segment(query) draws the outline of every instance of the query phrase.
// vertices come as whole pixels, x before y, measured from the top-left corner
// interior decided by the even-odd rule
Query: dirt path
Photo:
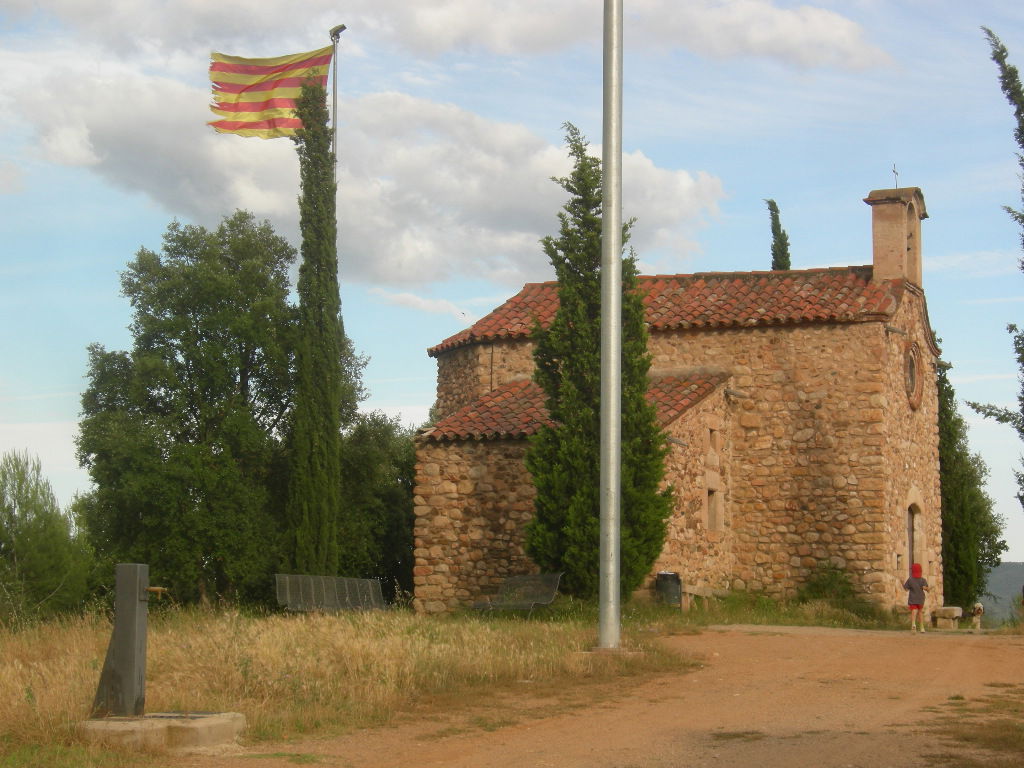
[[[685,768],[705,766],[775,768],[811,767],[874,768],[934,765],[927,755],[948,750],[926,726],[953,697],[978,698],[993,693],[992,683],[1024,685],[1024,636],[959,633],[906,633],[778,627],[725,627],[665,639],[668,646],[703,662],[694,672],[658,676],[620,693],[581,690],[582,699],[571,706],[558,706],[529,692],[504,696],[486,709],[406,719],[392,725],[331,739],[249,746],[237,755],[183,757],[176,765],[192,768],[290,768],[298,763],[345,768]]]

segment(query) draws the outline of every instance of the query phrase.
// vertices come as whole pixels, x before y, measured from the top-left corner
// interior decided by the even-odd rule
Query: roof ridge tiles
[[[523,378],[507,382],[420,432],[420,438],[436,441],[518,439],[526,438],[538,431],[543,424],[552,424],[545,405],[545,395],[539,386],[530,379]],[[660,423],[665,426],[702,401],[731,376],[728,372],[699,370],[685,373],[654,373],[650,378],[648,398],[657,408]]]
[[[872,266],[858,266],[814,268],[802,270],[738,272],[708,272],[691,274],[639,276],[649,328],[653,331],[698,328],[719,328],[808,323],[875,321],[891,312],[898,306],[905,287],[903,279],[874,281]],[[473,324],[428,350],[429,355],[436,356],[442,352],[476,342],[529,337],[535,320],[547,325],[557,310],[557,280],[526,284],[519,292]]]

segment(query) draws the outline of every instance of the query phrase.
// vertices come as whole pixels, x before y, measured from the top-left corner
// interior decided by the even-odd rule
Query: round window
[[[916,342],[911,342],[906,346],[904,358],[904,369],[905,387],[910,407],[916,410],[920,405],[923,393],[923,369],[920,348]]]

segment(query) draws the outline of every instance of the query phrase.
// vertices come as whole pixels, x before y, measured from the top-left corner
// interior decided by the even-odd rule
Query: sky
[[[0,448],[36,455],[63,506],[91,486],[75,458],[74,443],[90,344],[130,349],[131,306],[120,294],[120,275],[141,247],[157,251],[172,220],[213,228],[236,209],[250,210],[298,246],[298,166],[292,142],[221,135],[210,129],[209,52],[260,58],[323,48],[334,25],[345,24],[337,59],[339,272],[344,324],[358,351],[367,356],[365,410],[381,410],[415,427],[424,422],[435,395],[436,365],[425,351],[500,304],[526,283],[554,278],[538,240],[556,233],[564,192],[551,179],[569,172],[563,123],[575,124],[601,154],[603,4],[597,0],[303,0],[160,0],[107,0],[102,11],[81,0],[0,0],[0,269]],[[1011,110],[1002,94],[981,25],[993,29],[1024,68],[1024,4],[995,0],[808,0],[624,0],[623,213],[636,219],[631,242],[645,274],[770,269],[768,199],[778,202],[795,269],[871,263],[871,209],[861,201],[873,189],[920,186],[930,217],[922,223],[923,268],[929,315],[970,430],[971,447],[990,468],[988,491],[1006,522],[1007,561],[1024,561],[1024,522],[1013,475],[1024,451],[1013,430],[979,418],[963,400],[1016,407],[1018,374],[1007,324],[1020,320],[1024,299],[1019,230],[1002,207],[1022,205]]]

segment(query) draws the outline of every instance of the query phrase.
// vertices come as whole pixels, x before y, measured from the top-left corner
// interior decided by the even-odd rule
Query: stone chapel
[[[871,207],[873,255],[870,265],[804,270],[641,276],[652,357],[649,394],[669,441],[665,480],[674,487],[675,502],[663,551],[651,572],[676,571],[685,584],[706,588],[757,591],[775,597],[792,597],[816,566],[830,563],[846,571],[859,592],[885,606],[906,605],[902,586],[912,562],[920,562],[941,606],[942,580],[936,372],[939,356],[922,289],[921,222],[927,215],[923,195],[916,187],[872,191],[864,201]],[[524,551],[524,525],[532,515],[533,487],[522,460],[530,437],[547,418],[542,392],[532,381],[531,324],[550,322],[557,305],[556,282],[532,283],[486,316],[427,351],[438,364],[436,422],[416,437],[414,606],[421,612],[445,612],[482,598],[508,576],[537,570]]]

